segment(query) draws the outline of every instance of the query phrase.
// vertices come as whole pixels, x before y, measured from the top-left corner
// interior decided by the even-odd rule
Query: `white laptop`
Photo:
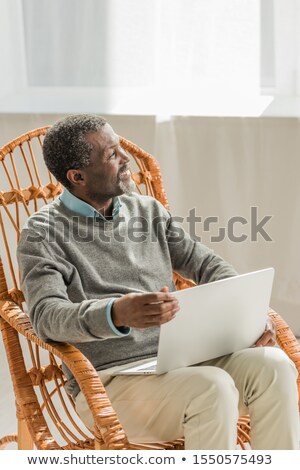
[[[122,368],[116,371],[113,375],[161,374],[171,370],[192,365],[246,348],[253,346],[264,331],[266,323],[274,275],[274,268],[269,268],[261,270],[171,293],[179,300],[180,310],[174,319],[161,326],[157,359],[144,360],[139,366]]]

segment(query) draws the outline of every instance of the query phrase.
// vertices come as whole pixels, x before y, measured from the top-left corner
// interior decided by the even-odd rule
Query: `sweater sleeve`
[[[100,339],[115,338],[129,334],[129,329],[122,333],[111,328],[107,315],[107,308],[111,302],[112,298],[96,299],[86,299],[78,303],[71,302],[68,296],[66,275],[65,268],[53,254],[45,241],[28,241],[29,231],[25,229],[22,232],[17,251],[17,255],[21,278],[21,283],[29,314],[33,327],[38,336],[44,341],[51,340],[61,342],[77,343],[94,341]]]
[[[215,254],[213,250],[210,249],[200,242],[193,240],[190,236],[175,219],[169,214],[167,222],[167,240],[173,269],[185,278],[191,279],[197,284],[202,284],[234,276],[238,274],[232,266],[219,256]]]

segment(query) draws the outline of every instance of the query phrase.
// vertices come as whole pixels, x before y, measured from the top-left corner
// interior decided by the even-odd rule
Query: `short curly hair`
[[[78,115],[72,115],[58,121],[47,131],[43,144],[43,152],[45,163],[50,172],[54,175],[59,182],[68,189],[73,188],[66,175],[68,169],[76,169],[83,168],[89,165],[92,146],[85,138],[86,133],[96,132],[102,129],[107,122],[104,118],[96,115],[82,114]]]

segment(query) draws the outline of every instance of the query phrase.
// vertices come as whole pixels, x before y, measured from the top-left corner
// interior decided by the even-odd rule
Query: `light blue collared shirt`
[[[101,219],[104,221],[108,220],[104,216],[93,207],[89,204],[73,195],[72,193],[65,188],[60,198],[61,202],[70,210],[82,216],[88,217],[92,217],[95,219]],[[127,336],[131,332],[131,328],[126,326],[122,327],[116,327],[112,320],[111,314],[113,302],[117,299],[115,298],[111,298],[108,303],[106,307],[106,313],[107,321],[110,327],[115,334],[119,336]],[[119,214],[122,203],[118,197],[113,198],[113,202],[112,219],[116,218]]]
[[[99,212],[92,206],[86,202],[78,198],[65,188],[60,198],[61,202],[70,210],[82,216],[89,217],[99,218],[106,222],[107,218]],[[122,204],[118,196],[113,199],[113,204],[112,217],[113,219],[119,215],[120,209]]]

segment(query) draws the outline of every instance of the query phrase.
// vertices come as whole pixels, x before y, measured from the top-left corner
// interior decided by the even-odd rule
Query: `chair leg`
[[[25,419],[19,418],[18,419],[18,450],[32,450],[34,445],[33,440],[28,430]]]

